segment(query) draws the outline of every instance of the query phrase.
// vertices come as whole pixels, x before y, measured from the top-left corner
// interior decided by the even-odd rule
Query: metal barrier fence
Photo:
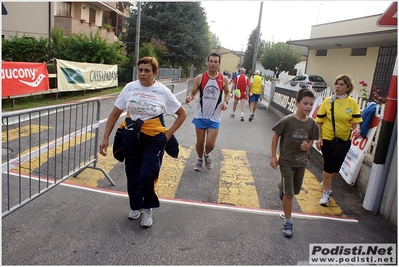
[[[188,96],[191,91],[192,88],[195,80],[195,78],[191,78],[193,79],[188,80],[186,93],[186,97]],[[188,103],[183,102],[182,105],[188,105],[191,109],[191,105]],[[197,102],[199,101],[195,98],[193,99]]]
[[[158,70],[158,74],[156,78],[157,79],[171,79],[172,83],[174,81],[180,82],[180,81],[182,74],[182,70],[181,68],[175,69],[177,68],[159,68]],[[137,69],[134,65],[133,69],[133,73],[132,80],[134,80],[136,76]]]
[[[87,168],[91,168],[102,171],[111,184],[116,185],[109,175],[101,168],[97,167],[99,121],[100,117],[100,102],[96,100],[59,105],[11,112],[2,113],[2,214],[3,218],[19,208],[53,188],[70,177],[75,177]]]

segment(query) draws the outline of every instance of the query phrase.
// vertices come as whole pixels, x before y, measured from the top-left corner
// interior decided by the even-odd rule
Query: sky
[[[332,22],[374,15],[380,14],[385,12],[387,8],[391,5],[392,1],[281,1],[266,1],[263,1],[263,7],[261,21],[261,38],[266,41],[283,42],[294,40],[309,39],[312,25],[322,24]],[[247,46],[248,39],[251,33],[258,25],[261,1],[214,1],[204,0],[200,2],[207,15],[207,19],[210,26],[210,31],[218,36],[222,47],[232,50],[241,51],[245,51]]]

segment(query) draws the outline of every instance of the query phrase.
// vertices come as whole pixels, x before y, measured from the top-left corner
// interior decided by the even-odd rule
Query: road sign
[[[377,26],[384,27],[386,26],[391,27],[397,27],[397,2],[393,2],[388,8],[380,17],[377,21]]]

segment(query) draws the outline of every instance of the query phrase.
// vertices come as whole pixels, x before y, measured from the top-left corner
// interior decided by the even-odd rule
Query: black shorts
[[[327,140],[323,139],[323,146],[321,146],[321,150],[323,155],[324,163],[324,165],[323,170],[327,173],[331,174],[334,173],[338,173],[343,163],[345,158],[341,159],[338,159],[332,156],[331,140]]]

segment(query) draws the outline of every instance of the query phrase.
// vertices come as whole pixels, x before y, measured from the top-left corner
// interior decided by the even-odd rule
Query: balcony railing
[[[90,24],[87,21],[71,17],[55,16],[54,18],[55,26],[59,27],[64,30],[65,35],[78,34],[83,33],[88,35],[92,32],[95,33],[100,30],[101,37],[107,39],[108,43],[112,44],[116,39],[114,31],[109,31],[103,27],[99,25]]]

